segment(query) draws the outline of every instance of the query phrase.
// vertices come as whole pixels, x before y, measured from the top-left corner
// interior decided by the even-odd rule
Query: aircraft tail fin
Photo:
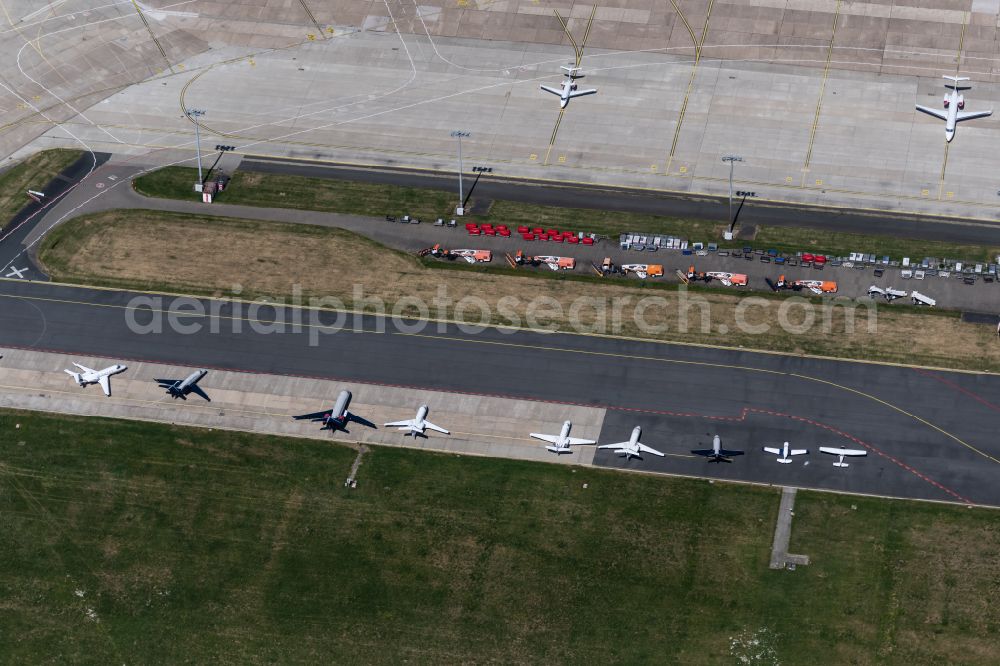
[[[968,89],[972,86],[964,85],[966,86],[960,85],[960,82],[965,81],[969,81],[970,77],[964,77],[943,75],[943,78],[952,82],[944,84],[946,88],[959,90]]]

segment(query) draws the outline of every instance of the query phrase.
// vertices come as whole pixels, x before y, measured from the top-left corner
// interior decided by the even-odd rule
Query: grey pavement
[[[397,323],[370,316],[304,313],[304,327],[276,325],[271,306],[248,309],[243,303],[201,303],[207,315],[183,332],[164,313],[174,305],[171,298],[16,281],[0,281],[0,346],[118,360],[328,380],[356,387],[357,393],[382,392],[388,387],[454,394],[452,400],[473,402],[489,398],[533,402],[555,430],[573,407],[607,410],[599,422],[600,438],[585,429],[580,436],[620,442],[637,425],[642,425],[644,442],[668,454],[663,458],[625,460],[605,450],[596,451],[594,464],[656,472],[893,496],[1000,506],[1000,447],[994,433],[1000,402],[1000,379],[986,374],[934,372],[921,369],[579,336],[485,329],[475,334],[446,324]],[[815,450],[820,445],[865,447],[870,455],[847,468],[834,468],[825,455],[781,466],[757,452],[760,446],[786,441]],[[725,446],[748,451],[731,465],[713,465],[689,453],[711,441],[719,433]],[[319,410],[330,397],[318,396],[303,411]],[[480,421],[480,427],[491,428],[492,417]],[[283,313],[286,322],[295,322],[295,314]],[[408,417],[402,407],[395,418]]]
[[[809,563],[808,555],[792,555],[788,551],[791,535],[792,520],[794,515],[794,504],[796,493],[796,488],[784,487],[782,491],[780,504],[777,518],[769,568],[774,569],[784,569],[788,564],[805,565]]]

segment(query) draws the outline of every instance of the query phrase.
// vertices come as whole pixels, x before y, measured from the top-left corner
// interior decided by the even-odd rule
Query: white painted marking
[[[29,270],[27,267],[20,269],[15,267],[11,267],[11,271],[4,276],[8,278],[15,277],[20,279],[24,279],[24,273]]]

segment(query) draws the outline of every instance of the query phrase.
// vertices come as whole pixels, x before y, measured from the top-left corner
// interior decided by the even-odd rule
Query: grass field
[[[439,190],[364,183],[331,179],[254,173],[237,171],[219,201],[235,204],[303,209],[374,216],[380,218],[387,214],[410,214],[421,219],[449,218],[454,204],[454,192]],[[725,225],[711,221],[608,211],[531,205],[512,201],[496,200],[487,215],[475,217],[482,222],[575,229],[614,237],[628,231],[681,236],[696,241],[721,241]],[[760,225],[754,241],[739,241],[730,244],[787,252],[810,251],[844,257],[857,251],[900,258],[946,257],[969,261],[994,261],[1000,248],[906,239],[889,236],[850,234],[810,228]],[[197,170],[184,167],[169,167],[135,179],[135,190],[150,196],[190,200],[191,182],[197,180]]]
[[[1000,647],[1000,611],[992,601],[1000,543],[1000,522],[992,511],[799,492],[791,551],[810,555],[812,563],[793,572],[767,569],[779,494],[772,489],[384,448],[366,453],[354,491],[342,487],[356,452],[336,444],[92,418],[61,417],[0,411],[0,450],[0,590],[3,600],[0,663],[485,663],[884,664],[993,663]]]
[[[773,326],[775,313],[786,298],[780,295],[746,312],[747,324],[773,325],[767,334],[742,333],[738,325],[739,296],[713,292],[690,294],[598,280],[562,280],[549,277],[511,277],[502,272],[430,269],[413,256],[387,248],[353,233],[331,228],[147,211],[111,211],[71,220],[46,237],[38,255],[46,271],[57,281],[208,295],[230,295],[237,284],[244,298],[286,299],[297,286],[304,297],[335,297],[348,307],[372,310],[371,301],[356,298],[356,287],[367,298],[378,298],[391,313],[394,305],[415,294],[429,301],[443,288],[453,304],[466,297],[480,297],[494,314],[492,323],[528,323],[531,304],[545,297],[559,309],[545,308],[537,318],[539,324],[584,332],[593,331],[661,340],[743,346],[747,348],[962,368],[1000,370],[1000,350],[990,327],[965,324],[953,316],[928,316],[893,307],[877,309],[877,331],[867,329],[868,310],[859,311],[853,331],[847,328],[845,308],[833,308],[827,328],[821,315],[800,335]],[[423,315],[456,317],[455,307],[434,307]],[[471,307],[463,318],[478,322],[479,310]],[[504,302],[512,316],[500,316],[502,298],[516,298]],[[681,308],[680,303],[700,300],[706,305]],[[642,310],[650,295],[663,299]],[[638,312],[650,328],[641,330],[636,319]],[[619,324],[615,326],[615,308],[620,306]],[[416,309],[402,309],[404,314],[419,315]],[[579,326],[570,328],[570,318],[575,316]]]
[[[30,202],[25,194],[27,189],[42,191],[54,177],[76,161],[84,153],[76,150],[54,149],[37,153],[0,174],[0,230],[4,227],[18,211]]]

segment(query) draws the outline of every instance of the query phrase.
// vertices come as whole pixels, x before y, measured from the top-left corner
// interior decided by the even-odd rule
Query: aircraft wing
[[[559,89],[553,88],[549,86],[540,85],[540,89],[544,91],[549,92],[558,96],[562,97],[562,91]]]
[[[356,422],[371,428],[378,428],[374,423],[352,413],[348,412],[345,419]]]
[[[588,95],[598,93],[597,89],[587,89],[583,90],[576,90],[569,93],[570,98]]]
[[[538,439],[554,444],[559,444],[559,437],[554,435],[549,435],[537,433],[530,433],[530,437]]]
[[[110,375],[105,375],[100,377],[98,381],[101,387],[107,396],[111,397],[110,379]]]
[[[566,441],[568,444],[577,446],[584,445],[589,445],[596,444],[596,441],[580,438],[571,437],[567,437]]]
[[[790,451],[790,455],[803,455],[808,454],[808,449],[791,449]]]
[[[960,112],[957,114],[956,121],[961,121],[978,118],[990,116],[992,114],[992,110],[988,111],[976,112]]]
[[[744,455],[744,451],[740,451],[720,449],[720,454],[724,456],[729,457]]]
[[[600,449],[623,449],[631,443],[627,441],[625,442],[621,442],[613,444],[601,445],[597,447]]]
[[[384,424],[384,427],[400,427],[407,428],[416,426],[414,420],[401,420],[403,421],[389,422]]]
[[[179,384],[182,380],[168,379],[154,379],[154,382],[158,383],[161,387],[161,388],[168,389]]]
[[[189,391],[198,395],[208,402],[211,402],[211,398],[205,393],[201,387],[196,384],[188,386]]]
[[[840,447],[820,447],[820,451],[826,453],[834,455],[855,456],[866,456],[868,451],[861,449],[848,449]]]
[[[663,457],[665,454],[643,444],[639,443],[638,446],[640,452],[644,452]]]
[[[936,117],[942,120],[947,120],[947,115],[943,112],[936,109],[931,108],[919,105],[915,105],[917,110]]]
[[[302,415],[293,416],[293,419],[298,420],[306,420],[317,421],[324,420],[332,414],[328,411],[320,412]]]
[[[449,431],[441,427],[431,423],[428,421],[424,420],[424,424],[425,428],[428,428],[440,432],[444,434],[450,434]]]
[[[782,454],[782,450],[777,448],[771,447],[762,447],[764,452],[776,455],[780,455]]]
[[[85,372],[96,373],[96,370],[87,367],[81,364],[73,362],[72,364],[82,371]]]
[[[715,451],[712,449],[701,449],[697,450],[691,450],[691,453],[697,455],[709,457],[715,455]]]

